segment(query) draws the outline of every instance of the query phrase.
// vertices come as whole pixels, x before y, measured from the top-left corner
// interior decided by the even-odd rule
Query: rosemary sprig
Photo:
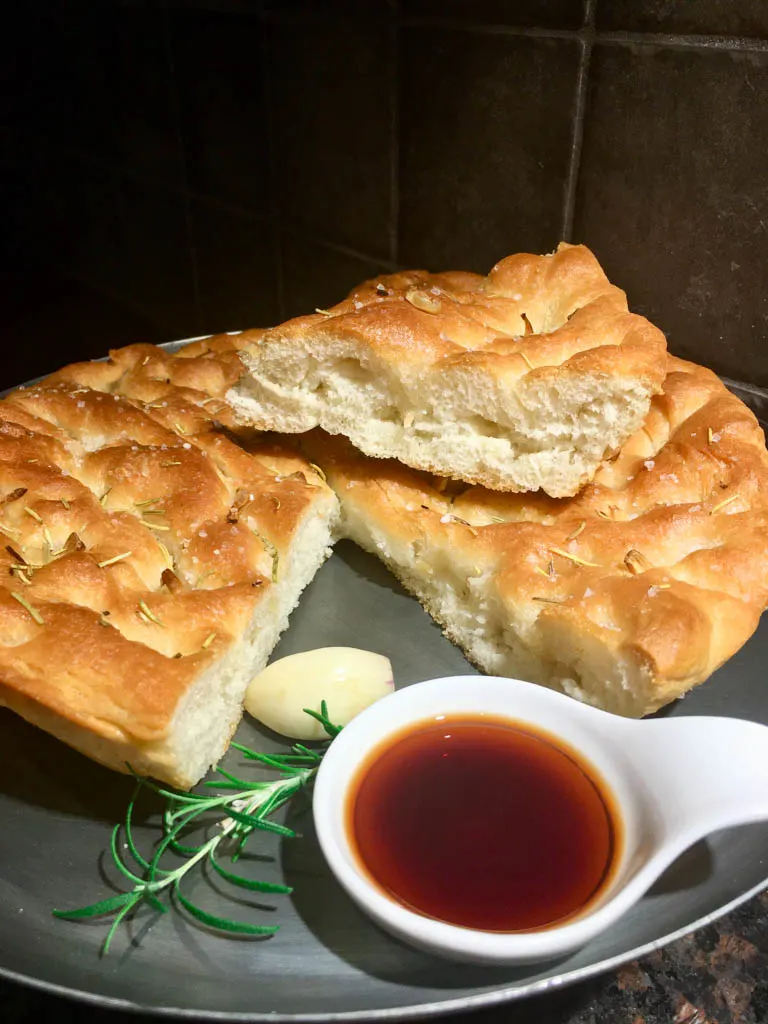
[[[221,855],[228,855],[232,864],[236,863],[254,832],[265,831],[287,838],[296,836],[293,830],[271,819],[273,814],[312,781],[331,740],[342,730],[329,719],[325,700],[319,712],[309,709],[303,710],[322,724],[330,740],[315,750],[296,742],[287,753],[263,754],[235,742],[231,745],[247,759],[279,772],[280,778],[270,781],[247,781],[219,767],[214,770],[220,778],[202,783],[205,790],[217,789],[216,793],[181,792],[158,785],[134,774],[137,784],[126,810],[124,822],[113,827],[109,851],[116,867],[133,885],[125,891],[77,909],[52,911],[54,917],[74,921],[115,914],[101,951],[106,956],[119,926],[145,904],[158,913],[165,913],[176,904],[204,926],[224,933],[259,936],[272,935],[280,925],[260,925],[211,914],[200,907],[181,891],[181,883],[191,870],[206,863],[221,879],[236,887],[262,893],[290,894],[293,889],[283,884],[254,880],[235,873],[222,863]],[[164,798],[163,834],[149,859],[137,848],[132,825],[136,801],[145,788]],[[194,845],[184,841],[189,832],[204,825],[206,838]],[[174,866],[166,867],[168,855],[172,853],[182,860]],[[120,836],[127,854],[120,850]]]

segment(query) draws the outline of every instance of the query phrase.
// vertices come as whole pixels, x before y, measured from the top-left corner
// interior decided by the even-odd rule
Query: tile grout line
[[[391,135],[389,151],[390,155],[390,203],[389,258],[396,265],[398,258],[399,244],[400,196],[400,136],[399,83],[400,61],[400,9],[399,0],[390,0],[390,129]]]
[[[619,31],[596,31],[587,27],[564,29],[466,21],[448,18],[421,16],[411,16],[402,19],[401,24],[408,27],[430,27],[476,34],[513,36],[528,38],[574,40],[587,40],[607,45],[630,46],[640,45],[672,49],[720,50],[740,52],[768,52],[768,41],[757,37],[725,36],[702,34],[686,34]]]
[[[302,224],[286,222],[283,231],[289,235],[323,247],[333,252],[364,262],[370,263],[393,271],[400,268],[395,261],[384,258],[380,255],[373,255],[337,242],[325,236]]]
[[[430,27],[481,34],[522,36],[527,37],[563,39],[574,39],[579,37],[581,29],[559,29],[553,28],[521,26],[504,24],[464,21],[460,19],[435,16],[407,16],[401,19],[401,25],[408,27]]]
[[[575,217],[576,193],[582,153],[587,90],[591,57],[595,7],[596,0],[585,0],[584,34],[581,40],[581,51],[577,73],[572,125],[571,147],[565,188],[563,208],[563,219],[561,227],[561,240],[571,241]]]
[[[262,38],[261,43],[261,58],[262,62],[261,83],[264,97],[265,127],[270,201],[270,211],[269,220],[272,232],[272,249],[275,271],[275,286],[278,316],[278,321],[282,322],[286,317],[284,277],[284,255],[282,213],[279,190],[277,182],[277,148],[275,144],[273,98],[272,84],[270,70],[270,43],[271,23],[268,9],[263,9],[261,15]]]
[[[179,98],[169,13],[167,0],[163,0],[161,7],[166,55],[168,63],[170,97],[178,154],[180,172],[181,194],[192,278],[193,300],[195,308],[195,317],[198,330],[202,330],[204,319],[200,283],[199,265],[193,227],[190,196],[187,173],[187,163],[180,120]]]
[[[703,51],[748,52],[768,53],[768,40],[746,37],[728,36],[630,32],[624,31],[604,31],[596,33],[594,40],[604,45],[629,46],[643,46],[670,49],[691,49]]]

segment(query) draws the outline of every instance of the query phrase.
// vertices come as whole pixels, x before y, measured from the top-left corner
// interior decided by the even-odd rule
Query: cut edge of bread
[[[645,378],[597,373],[538,372],[506,388],[484,375],[460,367],[407,389],[383,366],[365,366],[341,340],[309,352],[300,352],[301,343],[280,342],[278,347],[286,370],[282,380],[276,370],[264,375],[251,355],[243,356],[251,372],[226,394],[238,421],[272,429],[280,433],[302,433],[319,426],[330,434],[344,435],[363,453],[376,458],[396,458],[408,466],[497,490],[516,491],[542,490],[554,497],[569,497],[593,477],[602,460],[614,452],[641,426],[657,387]]]
[[[672,699],[664,687],[659,687],[651,665],[628,649],[621,653],[600,642],[599,636],[568,629],[568,625],[521,607],[518,621],[510,621],[509,607],[502,603],[489,583],[488,574],[466,577],[459,563],[442,557],[439,573],[425,568],[419,546],[396,537],[343,503],[340,533],[380,559],[412,595],[416,597],[452,642],[459,646],[472,664],[489,674],[526,680],[564,693],[584,703],[627,717],[644,717]],[[549,651],[545,658],[538,652]]]
[[[181,789],[188,789],[195,785],[224,754],[241,719],[243,700],[249,681],[264,667],[304,589],[330,554],[338,515],[338,502],[330,492],[322,507],[314,506],[303,519],[282,562],[283,570],[279,579],[271,584],[256,608],[248,627],[240,637],[235,637],[222,657],[209,664],[188,689],[179,702],[166,736],[159,740],[142,743],[126,735],[108,740],[58,714],[50,708],[10,688],[0,686],[0,704],[92,759],[114,770],[150,776]]]

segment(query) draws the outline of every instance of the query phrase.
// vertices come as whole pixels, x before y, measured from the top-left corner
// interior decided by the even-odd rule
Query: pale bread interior
[[[265,423],[280,433],[304,432],[319,426],[332,434],[343,434],[364,453],[426,468],[463,480],[476,481],[480,465],[484,485],[511,491],[544,490],[553,496],[570,495],[591,478],[602,459],[639,428],[647,411],[653,387],[646,379],[600,374],[527,376],[508,386],[479,369],[458,368],[406,377],[394,375],[389,366],[361,357],[357,347],[340,338],[316,343],[310,350],[300,341],[280,340],[256,354],[242,355],[251,373],[226,395],[238,419],[247,423]]]
[[[368,551],[375,553],[443,628],[447,637],[462,648],[469,660],[488,674],[522,679],[557,689],[583,702],[627,717],[640,717],[655,705],[652,673],[627,650],[623,652],[601,642],[599,634],[568,628],[567,623],[540,614],[541,608],[522,600],[515,606],[513,619],[509,603],[499,600],[493,573],[474,574],[474,569],[456,549],[427,548],[408,541],[358,510],[352,501],[342,503],[341,533]]]

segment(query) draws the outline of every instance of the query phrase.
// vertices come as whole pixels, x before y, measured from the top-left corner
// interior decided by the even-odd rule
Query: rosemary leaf
[[[132,901],[124,906],[118,913],[114,920],[105,940],[103,947],[103,954],[108,955],[112,940],[118,928],[122,921],[138,904],[142,899],[135,897]]]
[[[216,772],[226,779],[231,783],[239,785],[241,789],[247,789],[253,784],[241,779],[230,773],[219,766],[216,768]],[[214,781],[213,785],[216,785]]]
[[[208,860],[212,868],[223,878],[232,884],[241,888],[256,892],[288,894],[292,893],[292,887],[277,883],[272,883],[248,879],[228,871],[218,861],[212,852]]]
[[[104,568],[115,564],[128,558],[132,555],[133,551],[127,551],[97,563],[99,568]]]
[[[136,787],[127,807],[124,826],[124,833],[127,846],[131,855],[137,864],[145,871],[149,869],[149,863],[139,852],[135,844],[132,832],[132,820],[135,803],[143,787],[142,783],[138,782]]]
[[[10,596],[12,597],[27,611],[37,624],[44,625],[44,619],[40,612],[33,606],[20,594],[10,590]]]
[[[121,830],[120,824],[116,824],[113,829],[110,841],[110,851],[114,863],[120,872],[136,884],[142,884],[143,880],[131,871],[124,863],[118,849],[118,841]]]
[[[322,756],[313,750],[300,743],[296,743],[293,748],[301,754],[305,755],[308,760],[319,762],[322,760]],[[285,757],[287,756],[292,757],[296,755],[278,755],[278,757]]]
[[[169,843],[169,848],[179,855],[186,856],[191,856],[197,854],[204,844],[200,844],[194,847],[182,844],[175,839]],[[172,829],[172,825],[169,808],[166,807],[163,818],[164,829],[166,834]]]
[[[98,916],[110,913],[134,900],[133,893],[126,892],[75,910],[52,910],[53,916],[61,919],[76,920]]]
[[[228,808],[228,816],[238,823],[244,825],[259,828],[283,836],[290,838],[295,837],[295,832],[291,829],[276,822],[273,822],[257,816],[248,814]]]
[[[278,760],[271,755],[249,751],[246,752],[246,748],[236,748],[238,749],[242,749],[246,757],[250,760],[255,760],[268,766],[281,769],[284,767],[283,762]]]
[[[144,600],[140,600],[138,603],[138,612],[141,617],[156,625],[162,627],[165,625],[160,618],[149,608]]]
[[[182,895],[177,883],[174,887],[174,893],[179,902],[189,914],[204,924],[215,929],[235,934],[266,935],[273,934],[279,930],[279,925],[262,926],[249,924],[245,922],[240,922],[210,914],[194,904]]]
[[[321,704],[321,710],[319,713],[311,709],[304,708],[302,710],[320,723],[328,733],[332,737],[336,735],[341,731],[341,727],[331,723],[327,716],[327,706],[324,700]]]

